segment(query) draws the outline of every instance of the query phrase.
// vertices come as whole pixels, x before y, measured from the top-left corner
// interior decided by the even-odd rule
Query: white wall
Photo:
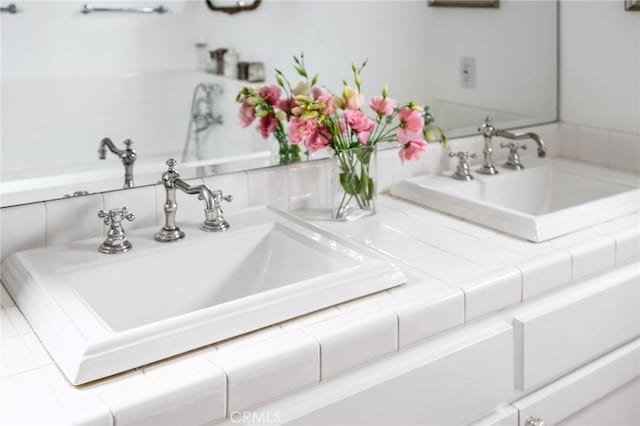
[[[636,134],[640,133],[640,12],[624,11],[623,0],[575,1],[561,0],[560,15],[560,119],[565,122],[602,129]]]

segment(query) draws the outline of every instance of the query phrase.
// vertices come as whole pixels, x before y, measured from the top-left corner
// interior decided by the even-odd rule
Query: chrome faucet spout
[[[121,160],[125,169],[124,188],[130,188],[134,186],[133,169],[134,164],[137,158],[137,152],[131,147],[133,143],[129,138],[124,141],[125,149],[118,149],[110,138],[105,138],[100,141],[98,152],[100,160],[106,160],[107,150],[118,156]]]
[[[164,205],[165,219],[165,224],[161,230],[153,237],[160,242],[167,242],[176,241],[182,239],[185,235],[176,224],[175,218],[178,206],[176,200],[176,189],[191,195],[197,195],[199,199],[204,201],[205,205],[205,219],[201,229],[208,231],[223,231],[229,228],[229,223],[224,219],[221,204],[223,200],[228,202],[232,201],[232,196],[224,196],[221,190],[212,191],[205,184],[195,185],[191,185],[181,179],[175,168],[177,163],[174,159],[170,159],[166,162],[168,169],[162,176],[162,182],[165,188],[166,196],[166,201]]]
[[[542,158],[546,156],[546,148],[544,142],[541,137],[537,134],[532,132],[520,133],[515,133],[503,130],[496,130],[495,136],[505,137],[504,138],[512,140],[525,140],[530,139],[534,141],[537,145],[538,158]]]

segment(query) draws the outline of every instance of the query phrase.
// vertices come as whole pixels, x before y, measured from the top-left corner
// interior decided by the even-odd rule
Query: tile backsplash
[[[163,222],[164,189],[160,184],[132,189],[98,193],[87,196],[41,202],[4,208],[0,209],[0,257],[3,258],[15,251],[67,243],[74,240],[99,236],[105,234],[105,227],[97,217],[97,210],[128,206],[136,215],[136,221],[126,224],[126,230],[154,226],[160,227]],[[213,176],[188,180],[192,184],[203,183],[214,189],[220,188],[227,194],[232,194],[235,200],[222,206],[228,212],[260,204],[268,204],[284,210],[292,211],[321,208],[330,206],[330,178],[332,167],[330,158],[311,162]],[[566,124],[553,123],[520,130],[538,132],[545,141],[549,156],[561,156],[638,171],[638,150],[640,146],[633,136],[614,132],[604,132]],[[483,140],[480,135],[450,140],[448,148],[430,143],[421,159],[401,164],[396,149],[382,150],[378,152],[378,191],[387,192],[392,184],[408,177],[451,170],[455,167],[455,160],[448,157],[448,152],[465,151],[479,153],[478,158],[472,162],[474,166],[481,163]],[[195,197],[178,194],[177,222],[203,220],[203,203]],[[496,148],[495,157],[497,163],[505,160],[506,150]],[[535,149],[522,152],[523,159],[535,155]]]

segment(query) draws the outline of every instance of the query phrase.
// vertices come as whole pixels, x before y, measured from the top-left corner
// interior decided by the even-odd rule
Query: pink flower
[[[317,98],[317,101],[320,102],[325,103],[325,108],[324,106],[323,112],[328,115],[332,115],[335,111],[335,108],[333,100],[333,95],[330,93],[325,93]]]
[[[313,153],[319,150],[326,148],[329,144],[330,138],[330,134],[328,130],[323,126],[319,126],[313,134],[308,138],[307,145],[309,152]]]
[[[245,101],[241,105],[239,114],[240,122],[241,127],[245,128],[252,124],[255,118],[255,111],[249,103]]]
[[[384,116],[389,115],[393,112],[395,101],[391,99],[382,97],[373,97],[370,101],[370,108],[380,116]]]
[[[419,157],[425,149],[427,144],[425,140],[417,138],[410,140],[402,146],[398,153],[403,164],[406,161],[419,158]]]
[[[271,105],[275,105],[280,99],[281,93],[281,89],[278,85],[270,84],[272,85],[267,85],[260,89],[259,94],[265,101]]]
[[[371,131],[375,128],[375,122],[371,119],[364,113],[360,111],[349,110],[345,110],[344,116],[348,125],[352,130],[356,132],[359,140],[362,144],[366,144],[368,142]]]
[[[314,86],[312,89],[312,95],[315,100],[317,100],[322,96],[328,93],[328,91],[327,90],[323,88],[318,86]]]
[[[360,110],[364,101],[363,96],[359,94],[357,90],[349,87],[345,87],[344,92],[344,98],[345,104],[344,108],[347,110]]]
[[[424,119],[420,113],[407,107],[403,107],[398,114],[400,121],[400,130],[398,131],[397,138],[400,143],[406,143],[414,137],[421,137],[424,125]]]
[[[292,97],[293,98],[284,99],[280,99],[275,103],[276,107],[288,114],[291,114],[292,109],[297,106],[297,105],[294,98]]]
[[[290,119],[289,125],[289,139],[292,144],[299,144],[303,143],[313,134],[314,134],[318,126],[317,120],[311,119],[303,119],[299,117],[295,116]]]
[[[260,118],[259,123],[257,129],[263,138],[267,139],[271,133],[275,130],[278,124],[278,121],[276,117],[273,113],[269,113],[269,114],[265,116]]]

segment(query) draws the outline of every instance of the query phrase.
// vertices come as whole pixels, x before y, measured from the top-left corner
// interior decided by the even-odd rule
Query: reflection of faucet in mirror
[[[224,196],[221,190],[211,191],[206,185],[200,185],[192,186],[181,179],[175,168],[177,163],[174,159],[170,159],[166,162],[168,169],[162,176],[162,184],[164,185],[166,193],[166,200],[164,206],[165,220],[165,224],[161,230],[154,236],[155,240],[161,242],[170,242],[179,240],[185,237],[185,233],[177,226],[175,220],[177,208],[176,197],[176,188],[187,194],[194,195],[198,195],[198,199],[205,201],[205,220],[201,228],[206,231],[224,231],[230,226],[223,216],[223,212],[221,207],[222,201],[232,202],[232,196]]]
[[[131,188],[134,186],[133,167],[137,157],[136,151],[130,147],[133,143],[129,138],[124,141],[126,148],[122,150],[118,149],[112,141],[108,138],[104,138],[100,143],[98,152],[99,154],[99,159],[103,160],[106,159],[106,152],[107,148],[121,159],[125,169],[124,188]]]
[[[194,89],[191,105],[190,117],[185,145],[183,150],[182,161],[186,161],[189,154],[190,141],[193,139],[195,143],[195,160],[203,160],[201,152],[202,144],[207,135],[203,133],[214,125],[223,125],[223,119],[221,115],[214,114],[214,105],[215,97],[222,94],[222,88],[219,84],[203,83],[198,83]]]
[[[533,132],[521,133],[514,133],[504,130],[499,130],[492,125],[490,117],[486,117],[484,122],[478,129],[484,137],[485,144],[483,150],[484,160],[484,164],[478,171],[478,173],[493,175],[498,173],[492,161],[493,148],[492,145],[492,137],[503,137],[512,140],[521,140],[530,139],[537,143],[538,157],[542,158],[546,156],[546,149],[543,141],[540,136]],[[520,148],[520,145],[509,144],[502,146],[511,148],[511,153],[506,167],[516,170],[521,170],[523,167],[519,161],[519,157],[516,150]]]

